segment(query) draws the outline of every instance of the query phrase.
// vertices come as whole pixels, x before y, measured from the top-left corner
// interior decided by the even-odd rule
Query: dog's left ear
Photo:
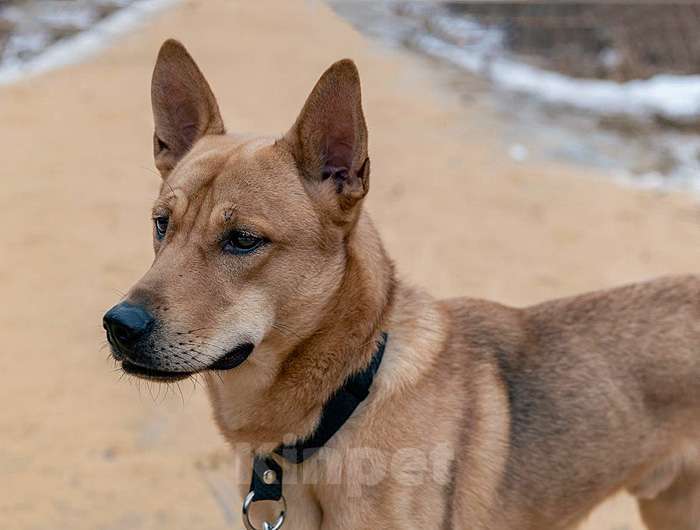
[[[303,177],[311,183],[320,185],[322,195],[333,195],[340,213],[347,213],[368,192],[370,167],[367,149],[367,131],[361,103],[361,90],[359,74],[353,61],[346,59],[334,63],[321,77],[314,87],[294,125],[284,138],[292,147],[292,151]]]

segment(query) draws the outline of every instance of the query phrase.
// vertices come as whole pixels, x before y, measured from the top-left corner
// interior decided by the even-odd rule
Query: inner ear
[[[153,73],[151,95],[155,127],[154,136],[154,155],[156,166],[164,177],[174,168],[177,163],[201,137],[211,134],[224,134],[225,130],[216,100],[206,80],[194,61],[182,44],[171,39],[165,42],[160,49]]]
[[[333,64],[321,77],[314,87],[294,125],[285,137],[292,146],[294,156],[304,177],[312,181],[323,181],[332,177],[338,194],[342,195],[345,206],[350,206],[367,192],[368,187],[369,167],[367,153],[367,131],[362,106],[359,74],[355,65],[351,60],[346,59]]]

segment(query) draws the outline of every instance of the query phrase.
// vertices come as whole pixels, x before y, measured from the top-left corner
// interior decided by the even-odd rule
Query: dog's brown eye
[[[154,222],[156,234],[156,238],[159,240],[163,239],[167,231],[169,220],[168,216],[161,216],[154,218]]]
[[[244,231],[236,230],[227,235],[223,243],[222,247],[225,252],[233,254],[245,254],[253,251],[259,247],[264,241],[264,239],[253,234]]]

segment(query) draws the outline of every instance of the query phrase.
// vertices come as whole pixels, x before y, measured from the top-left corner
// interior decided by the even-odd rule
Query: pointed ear
[[[367,148],[367,131],[361,103],[361,90],[359,74],[353,61],[345,59],[334,63],[321,77],[313,89],[295,123],[284,139],[292,146],[293,155],[305,179],[332,187],[337,197],[341,210],[347,211],[367,193],[369,185],[369,162]]]
[[[197,140],[206,135],[213,134],[224,134],[225,130],[215,98],[206,80],[194,61],[182,44],[170,38],[162,45],[157,58],[152,78],[151,96],[155,126],[154,139],[154,149],[155,163],[162,176],[166,177]]]

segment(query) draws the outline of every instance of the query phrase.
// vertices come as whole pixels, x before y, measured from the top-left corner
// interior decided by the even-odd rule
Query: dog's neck
[[[326,308],[316,331],[296,344],[287,355],[274,381],[253,405],[256,410],[250,421],[239,425],[233,430],[219,420],[219,425],[229,442],[251,444],[253,449],[269,451],[282,442],[289,443],[305,438],[312,433],[319,419],[323,405],[350,375],[365,368],[371,360],[391,306],[395,287],[394,269],[368,216],[362,214],[346,241],[346,267],[336,295]]]
[[[371,360],[386,315],[390,307],[394,288],[394,275],[393,266],[386,254],[375,230],[367,216],[362,216],[347,240],[347,252],[345,272],[337,294],[327,309],[317,331],[299,344],[287,358],[280,372],[280,376],[271,390],[270,397],[276,393],[280,399],[296,401],[296,417],[290,416],[293,421],[285,424],[285,433],[303,437],[310,434],[325,401],[340,387],[350,374],[363,369]]]

